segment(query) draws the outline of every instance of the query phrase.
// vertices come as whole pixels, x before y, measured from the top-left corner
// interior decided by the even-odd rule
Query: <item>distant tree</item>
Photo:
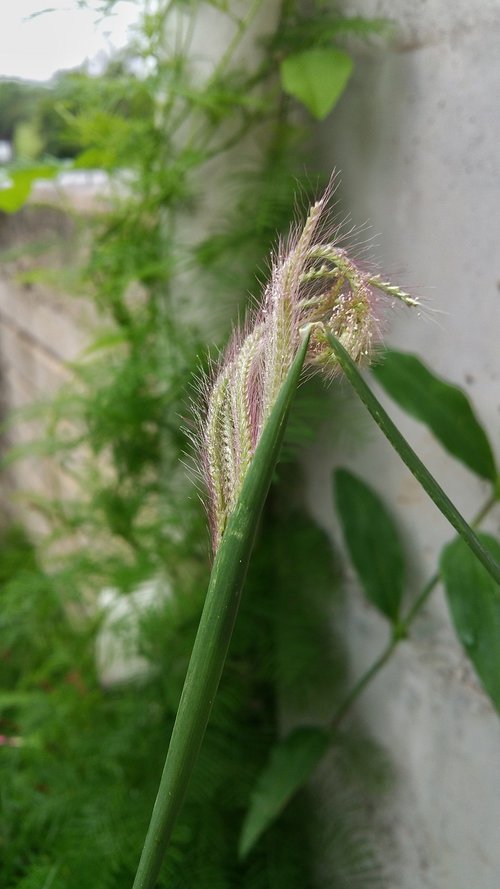
[[[30,83],[17,80],[0,79],[0,139],[13,141],[18,124],[31,121],[36,116],[38,104],[47,92],[47,86]]]
[[[127,63],[122,57],[118,56],[110,61],[104,71],[98,75],[91,75],[83,68],[57,73],[49,83],[37,84],[16,80],[0,80],[0,139],[24,146],[27,133],[31,134],[29,141],[31,147],[27,155],[23,147],[22,155],[32,160],[43,154],[58,158],[74,158],[95,141],[95,134],[87,129],[90,124],[88,111],[93,108],[103,125],[112,117],[118,122],[131,117],[144,120],[152,114],[152,100],[150,88],[127,69]],[[82,127],[82,117],[85,117],[86,125]],[[16,150],[16,157],[20,159],[20,154]]]

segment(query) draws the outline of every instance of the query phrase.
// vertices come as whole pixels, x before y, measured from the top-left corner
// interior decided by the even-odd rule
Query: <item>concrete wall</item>
[[[77,260],[73,244],[71,216],[61,209],[46,206],[27,208],[14,216],[0,215],[0,249],[3,261],[0,270],[0,364],[1,408],[4,419],[18,408],[48,400],[69,377],[66,363],[75,359],[87,343],[91,315],[87,302],[69,296],[61,290],[63,277]],[[1,477],[2,513],[12,517],[21,516],[33,530],[44,528],[40,517],[30,509],[33,495],[58,496],[71,490],[71,481],[54,461],[37,457],[20,461],[3,470]],[[10,424],[2,437],[2,452],[11,447],[24,444],[43,430],[43,415],[41,421],[34,423],[20,417]]]
[[[500,3],[496,0],[480,2],[345,0],[346,13],[397,17],[396,37],[391,46],[357,51],[357,72],[333,118],[319,132],[318,158],[323,169],[338,165],[343,178],[342,197],[358,224],[370,218],[379,246],[373,251],[384,272],[422,298],[429,308],[419,317],[403,309],[393,316],[388,341],[398,348],[419,353],[438,373],[466,388],[500,456],[500,299]],[[390,889],[497,889],[500,884],[500,722],[453,636],[443,596],[439,590],[416,625],[413,635],[359,703],[356,714],[388,751],[396,769],[396,782],[382,815],[387,835],[386,857],[391,867]],[[436,566],[440,546],[452,536],[448,526],[359,407],[350,401],[343,409],[346,431],[338,430],[336,449],[329,433],[313,450],[307,465],[310,509],[338,540],[328,483],[332,465],[347,465],[364,477],[388,500],[401,523],[412,568],[411,591],[414,595]],[[413,445],[466,515],[471,517],[486,497],[485,486],[443,452],[424,428],[390,407]],[[386,642],[386,625],[364,601],[350,572],[350,607],[346,628],[354,678],[368,666]],[[499,508],[488,522],[493,532],[500,534]]]

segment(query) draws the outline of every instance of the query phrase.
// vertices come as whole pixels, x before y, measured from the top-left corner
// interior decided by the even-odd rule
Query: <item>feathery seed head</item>
[[[377,276],[362,270],[339,245],[339,227],[332,233],[327,230],[328,205],[334,189],[331,185],[310,210],[303,228],[292,234],[287,245],[281,244],[272,263],[270,280],[265,289],[261,306],[249,319],[242,330],[234,334],[211,382],[203,385],[207,401],[199,425],[199,441],[202,470],[208,494],[208,507],[214,553],[218,548],[229,516],[234,509],[261,433],[296,354],[304,327],[312,327],[306,364],[332,378],[338,371],[338,365],[325,334],[332,333],[338,338],[356,362],[367,362],[378,336],[377,309],[377,293],[401,301],[410,306],[419,305],[406,292]]]

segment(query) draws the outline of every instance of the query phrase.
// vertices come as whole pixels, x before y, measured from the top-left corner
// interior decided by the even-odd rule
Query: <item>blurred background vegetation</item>
[[[0,139],[11,142],[16,160],[33,161],[47,156],[60,159],[75,159],[81,154],[83,141],[76,127],[76,120],[83,108],[90,108],[94,102],[105,108],[111,102],[115,111],[127,118],[146,119],[151,114],[154,97],[147,88],[140,90],[140,82],[135,83],[136,89],[128,96],[118,89],[127,76],[127,58],[110,59],[100,75],[90,74],[83,65],[81,69],[57,72],[48,84],[20,80],[0,79]]]
[[[271,247],[292,221],[297,192],[305,204],[331,172],[315,170],[311,149],[314,120],[333,112],[353,65],[346,43],[386,33],[387,23],[342,17],[330,3],[233,3],[160,0],[154,5],[138,2],[140,21],[132,43],[97,76],[82,70],[59,73],[48,85],[0,82],[0,138],[13,144],[13,158],[0,199],[3,212],[17,210],[27,199],[32,180],[69,169],[106,171],[112,187],[105,209],[79,220],[74,230],[83,262],[70,270],[74,291],[89,300],[99,316],[94,343],[70,367],[72,378],[54,399],[32,407],[28,415],[44,423],[44,433],[8,459],[49,455],[73,481],[72,496],[32,498],[32,504],[44,517],[46,532],[34,541],[20,525],[5,525],[1,541],[0,678],[0,868],[5,889],[117,889],[132,882],[153,801],[211,566],[205,514],[185,458],[190,452],[189,401],[208,348],[222,344],[249,294],[258,294]],[[317,779],[332,786],[329,812],[320,811],[314,792],[293,777],[302,769],[280,746],[287,731],[312,731],[329,722],[345,686],[345,662],[330,621],[340,602],[339,571],[331,543],[301,508],[298,453],[317,417],[326,414],[329,396],[313,381],[302,388],[265,516],[239,622],[197,771],[158,885],[186,889],[270,889],[320,886],[343,889],[383,885],[383,871],[370,842],[372,798],[385,784],[388,772],[378,752],[352,729],[340,732]],[[259,775],[275,757],[263,810],[252,827]],[[254,838],[241,855],[243,824]],[[214,54],[207,58],[207,33],[214,35]]]

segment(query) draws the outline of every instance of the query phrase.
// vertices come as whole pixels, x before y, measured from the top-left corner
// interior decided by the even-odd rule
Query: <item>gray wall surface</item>
[[[419,316],[403,308],[391,316],[387,341],[396,348],[417,353],[439,374],[467,390],[500,458],[500,3],[496,0],[469,3],[350,0],[342,5],[347,13],[397,18],[396,36],[392,43],[356,51],[356,73],[332,119],[319,130],[319,161],[324,169],[338,165],[342,178],[341,196],[357,224],[369,219],[378,245],[373,252],[384,273],[422,299],[426,306]],[[357,716],[388,751],[396,770],[396,781],[384,813],[392,889],[497,889],[500,885],[500,722],[453,635],[442,591],[437,592],[416,625],[411,637],[357,705]],[[412,569],[409,587],[414,596],[435,569],[441,545],[452,537],[450,528],[358,405],[350,401],[342,407],[337,434],[338,448],[333,450],[330,432],[314,449],[307,463],[309,508],[338,541],[341,535],[333,517],[329,482],[332,466],[345,465],[364,477],[388,501],[401,524]],[[389,407],[416,450],[467,517],[471,517],[488,496],[483,484],[439,447],[424,427]],[[349,572],[351,610],[346,625],[353,678],[362,673],[383,648],[387,632],[384,622],[363,602],[353,571]],[[500,534],[500,512],[498,507],[485,526]]]
[[[13,216],[2,214],[0,218],[0,249],[2,256],[0,275],[0,392],[2,420],[9,416],[10,421],[0,440],[0,450],[3,456],[11,447],[21,447],[44,434],[43,410],[36,422],[12,412],[50,399],[70,377],[66,363],[74,361],[88,344],[91,325],[95,320],[89,303],[66,293],[62,269],[68,272],[78,261],[71,238],[72,225],[69,213],[50,206],[28,207]],[[37,455],[12,463],[2,470],[0,478],[1,516],[23,520],[34,531],[43,531],[46,526],[40,512],[33,509],[33,498],[68,496],[74,493],[74,481],[54,459]],[[85,200],[90,200],[90,191],[86,183],[83,189]],[[44,194],[47,189],[44,183],[41,189]]]

